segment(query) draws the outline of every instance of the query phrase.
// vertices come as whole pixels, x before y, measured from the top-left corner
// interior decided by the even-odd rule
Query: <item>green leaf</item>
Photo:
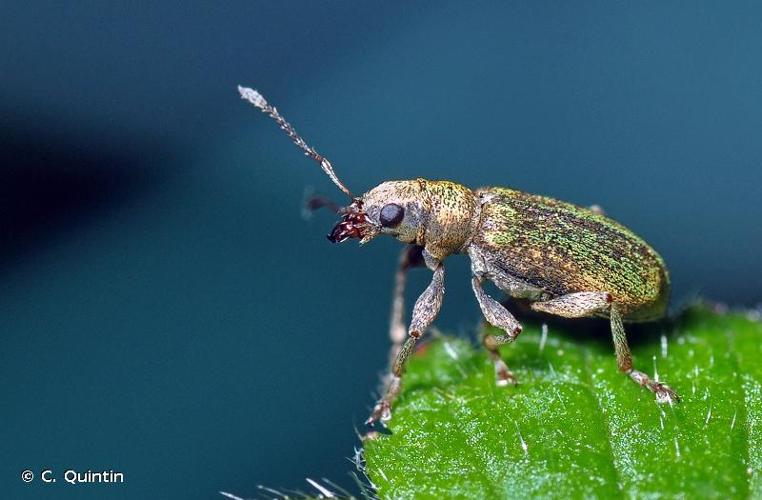
[[[693,307],[670,325],[661,324],[646,330],[627,325],[636,366],[651,374],[656,368],[660,379],[668,382],[682,397],[682,402],[673,406],[657,404],[652,394],[617,372],[611,339],[582,337],[566,327],[551,327],[544,343],[538,325],[527,325],[517,342],[502,349],[503,356],[519,379],[518,387],[496,387],[492,365],[483,351],[465,340],[446,337],[434,340],[411,359],[390,427],[392,434],[365,441],[366,471],[382,498],[499,498],[532,497],[566,498],[589,497],[622,498],[681,497],[762,498],[762,324],[750,315],[713,313],[708,307]]]

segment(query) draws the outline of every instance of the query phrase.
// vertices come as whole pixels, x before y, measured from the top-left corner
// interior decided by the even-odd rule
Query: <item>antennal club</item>
[[[291,139],[297,146],[305,152],[305,155],[317,162],[337,187],[351,198],[353,197],[350,191],[338,178],[329,160],[321,155],[304,141],[296,132],[294,128],[280,115],[275,107],[271,106],[259,92],[251,88],[243,87],[239,85],[238,88],[241,98],[247,101],[274,119],[280,127]]]

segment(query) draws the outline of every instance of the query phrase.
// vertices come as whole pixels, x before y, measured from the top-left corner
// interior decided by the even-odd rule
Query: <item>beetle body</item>
[[[619,223],[593,210],[551,198],[500,187],[481,188],[475,191],[451,181],[417,179],[406,181],[387,181],[362,196],[361,202],[372,228],[361,236],[364,243],[381,233],[391,234],[402,242],[422,246],[429,255],[439,260],[455,253],[467,254],[472,260],[472,269],[512,297],[536,300],[546,300],[576,292],[606,290],[619,305],[623,319],[631,321],[648,321],[663,317],[668,303],[669,279],[663,260],[647,243]],[[384,228],[378,217],[383,207],[392,203],[403,207],[405,216],[396,227]]]
[[[623,318],[632,321],[647,321],[663,317],[667,308],[669,293],[669,277],[662,258],[644,241],[627,228],[606,216],[582,207],[554,199],[505,188],[485,188],[477,191],[477,195],[482,201],[482,211],[480,224],[472,242],[469,254],[473,259],[481,258],[492,274],[499,275],[504,273],[535,287],[548,297],[557,297],[571,293],[593,290],[606,290],[619,305]],[[510,288],[500,288],[511,295]]]
[[[649,321],[665,316],[669,294],[669,277],[662,258],[644,241],[627,228],[592,208],[586,208],[551,198],[500,187],[490,187],[474,190],[452,181],[417,179],[384,182],[356,198],[336,175],[330,162],[305,143],[289,123],[255,90],[238,87],[242,97],[272,117],[304,153],[317,162],[338,188],[351,198],[350,205],[336,210],[342,217],[327,237],[335,244],[355,237],[365,244],[380,235],[390,235],[407,245],[401,254],[395,280],[390,335],[393,344],[385,395],[376,405],[367,424],[391,418],[391,405],[400,390],[405,363],[417,341],[438,315],[444,295],[444,260],[451,254],[467,254],[471,260],[472,288],[485,319],[504,331],[504,335],[487,335],[483,340],[494,366],[497,385],[515,384],[515,377],[501,357],[498,348],[517,339],[522,326],[505,307],[482,289],[483,282],[488,279],[509,296],[528,300],[532,310],[569,318],[604,317],[610,321],[618,368],[635,382],[653,392],[658,402],[679,402],[677,394],[667,385],[634,368],[623,326],[623,321]],[[432,280],[416,302],[407,329],[404,320],[404,293],[407,270],[425,264],[433,273]]]

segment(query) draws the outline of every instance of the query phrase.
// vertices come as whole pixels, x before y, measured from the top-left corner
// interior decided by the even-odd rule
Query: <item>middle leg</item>
[[[483,344],[487,350],[494,366],[497,386],[515,385],[517,381],[515,376],[502,358],[499,352],[500,346],[514,341],[520,333],[522,329],[521,325],[505,307],[486,293],[481,287],[482,277],[472,276],[472,287],[485,319],[491,324],[506,331],[506,335],[485,335],[482,340]]]

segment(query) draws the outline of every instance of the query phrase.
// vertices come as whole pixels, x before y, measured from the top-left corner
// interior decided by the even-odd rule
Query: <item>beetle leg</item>
[[[633,366],[631,353],[627,342],[622,319],[616,304],[612,304],[610,310],[610,321],[617,361],[618,369],[629,376],[634,382],[643,387],[645,387],[655,394],[656,399],[658,403],[666,403],[679,402],[680,398],[668,385],[652,380],[644,373],[634,369]]]
[[[385,396],[375,406],[366,424],[370,425],[379,420],[388,421],[391,417],[391,404],[400,392],[401,386],[401,378],[404,371],[406,361],[413,350],[417,341],[439,313],[444,293],[444,267],[441,263],[437,263],[430,283],[424,292],[419,297],[415,303],[407,338],[399,350],[392,365],[391,375]]]
[[[589,317],[599,313],[604,312],[610,307],[612,299],[611,295],[606,292],[577,292],[561,296],[547,301],[533,302],[530,307],[534,310],[568,318],[574,318]]]
[[[516,385],[517,381],[516,377],[502,358],[499,352],[499,346],[512,342],[515,338],[503,335],[498,336],[488,334],[483,337],[482,342],[484,346],[487,350],[492,361],[494,368],[496,380],[496,385],[500,387],[510,385]]]
[[[632,357],[627,341],[621,315],[616,304],[612,302],[612,296],[606,292],[578,292],[561,296],[548,301],[531,303],[531,309],[569,318],[575,318],[588,317],[608,312],[619,371],[629,376],[633,381],[654,393],[658,403],[669,403],[679,401],[679,396],[667,385],[650,379],[646,374],[633,368]]]
[[[400,254],[397,270],[395,274],[395,282],[390,319],[390,328],[389,333],[392,344],[392,349],[390,353],[389,362],[390,367],[407,335],[407,331],[404,320],[404,298],[408,269],[416,267],[422,267],[424,264],[422,253],[423,248],[415,245],[410,245],[403,248]]]
[[[500,346],[514,341],[522,329],[520,324],[504,306],[484,292],[481,286],[482,278],[475,275],[472,279],[472,287],[485,319],[491,324],[506,331],[506,335],[485,335],[482,341],[489,354],[495,369],[497,386],[515,385],[517,380],[500,355],[499,350]]]
[[[391,344],[388,359],[388,370],[383,382],[381,394],[387,394],[393,377],[392,372],[393,364],[399,353],[407,334],[404,318],[404,297],[408,270],[415,267],[424,267],[424,261],[422,255],[423,247],[412,245],[408,245],[403,248],[400,254],[395,279],[390,318],[390,326],[389,333]]]

